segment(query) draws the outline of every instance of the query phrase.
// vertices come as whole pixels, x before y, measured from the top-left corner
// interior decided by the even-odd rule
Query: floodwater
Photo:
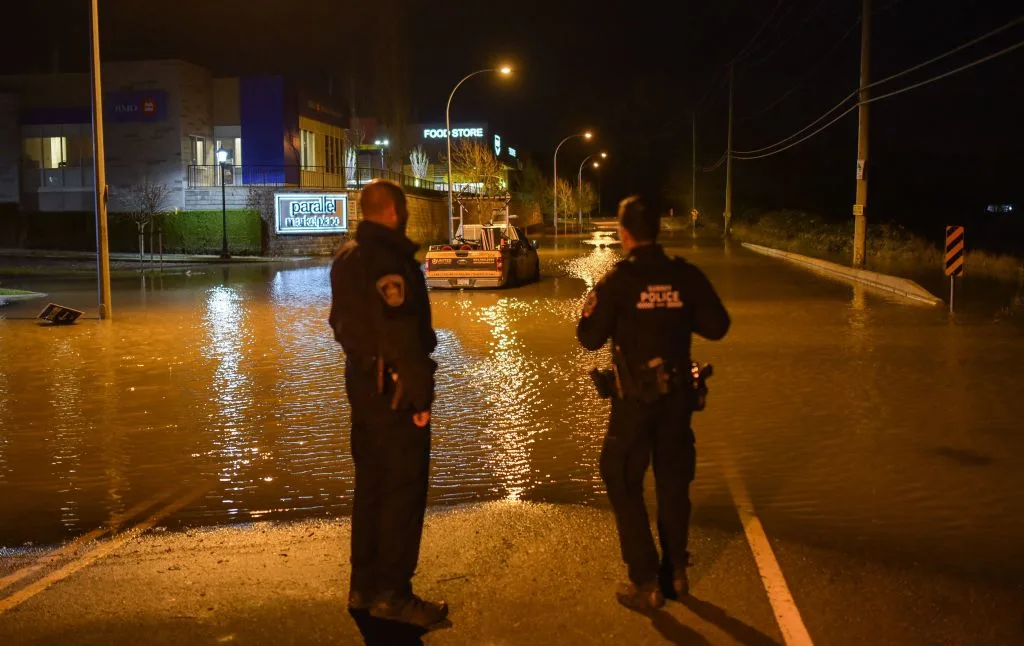
[[[906,304],[720,243],[682,241],[672,247],[706,270],[734,317],[734,329],[722,343],[696,342],[695,358],[716,364],[708,410],[695,418],[700,454],[695,492],[697,522],[724,522],[734,512],[723,474],[731,464],[744,480],[769,533],[1020,574],[1024,533],[1024,394],[1022,327],[979,305],[952,319],[944,309]],[[302,265],[216,266],[115,280],[114,323],[85,320],[70,328],[43,328],[31,320],[40,304],[19,304],[0,310],[0,433],[0,547],[52,542],[87,532],[140,501],[186,485],[209,482],[209,492],[177,514],[172,524],[205,524],[348,514],[352,484],[341,352],[325,322],[330,299],[326,261]],[[430,503],[435,506],[498,499],[605,505],[604,491],[596,466],[608,408],[594,393],[586,372],[607,361],[606,353],[588,354],[575,343],[574,329],[585,293],[619,259],[616,249],[573,237],[542,242],[542,282],[521,289],[493,292],[432,292],[439,369]],[[95,312],[91,280],[24,281],[18,286],[50,292],[50,300]]]

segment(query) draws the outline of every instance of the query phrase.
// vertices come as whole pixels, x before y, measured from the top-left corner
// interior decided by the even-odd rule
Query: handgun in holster
[[[386,395],[390,387],[393,386],[393,392],[390,405],[392,410],[397,410],[403,394],[403,386],[399,375],[396,371],[385,364],[382,356],[377,356],[376,364],[377,391],[379,395]]]
[[[710,364],[705,364],[702,368],[698,362],[691,362],[690,371],[690,387],[693,393],[692,402],[694,411],[701,411],[705,409],[708,390],[706,380],[713,375],[713,366]]]
[[[625,398],[632,381],[630,373],[623,359],[619,346],[614,346],[613,351],[613,358],[612,367],[607,369],[592,369],[590,375],[600,398],[607,399],[614,397],[621,399]]]

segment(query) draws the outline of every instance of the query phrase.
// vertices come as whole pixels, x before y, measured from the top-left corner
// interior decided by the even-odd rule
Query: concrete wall
[[[18,203],[20,198],[19,169],[20,162],[21,140],[18,124],[17,99],[11,94],[0,94],[0,203]]]
[[[407,195],[410,217],[407,234],[414,241],[420,244],[439,243],[447,238],[447,211],[445,198],[438,196],[429,197],[413,195]],[[275,235],[272,222],[268,230],[267,255],[276,256],[321,256],[334,254],[347,237],[343,234],[337,235],[289,235],[281,236]],[[349,191],[349,233],[353,235],[362,217],[358,207],[360,191]],[[215,208],[219,208],[219,200]]]
[[[241,125],[240,106],[240,79],[236,78],[212,79],[212,118],[215,125],[220,126],[237,126]]]
[[[116,211],[124,208],[119,189],[138,182],[145,178],[154,183],[166,185],[171,191],[167,201],[167,208],[182,207],[184,185],[182,151],[183,92],[194,89],[185,87],[182,81],[184,69],[197,68],[181,61],[168,60],[140,63],[113,63],[104,65],[104,92],[132,92],[154,90],[166,92],[166,112],[163,118],[154,122],[109,122],[105,124],[105,149],[107,168],[107,181],[111,188],[109,209]]]

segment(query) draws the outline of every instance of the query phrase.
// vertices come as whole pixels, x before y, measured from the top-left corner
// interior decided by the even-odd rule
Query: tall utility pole
[[[729,75],[728,131],[727,136],[726,165],[726,188],[724,218],[724,228],[723,237],[728,237],[730,233],[732,212],[732,158],[733,119],[734,87],[734,64],[730,64]]]
[[[859,106],[858,151],[856,174],[856,199],[853,208],[855,222],[852,267],[863,268],[865,264],[866,248],[866,209],[868,186],[869,114],[869,93],[868,86],[870,82],[870,32],[871,4],[870,0],[863,0],[862,17]]]
[[[99,315],[100,319],[108,319],[112,318],[110,268],[107,217],[107,202],[108,194],[105,176],[105,164],[103,126],[103,110],[99,37],[98,0],[91,0],[91,40],[92,60],[91,71],[92,93],[92,114],[94,157],[94,185],[96,224]]]

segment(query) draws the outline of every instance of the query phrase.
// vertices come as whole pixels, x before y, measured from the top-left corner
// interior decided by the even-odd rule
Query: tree
[[[480,184],[479,194],[487,196],[504,195],[507,189],[504,183],[505,166],[497,159],[490,147],[482,143],[468,139],[459,139],[452,145],[452,184]],[[442,162],[447,163],[446,157],[442,156]]]
[[[356,174],[356,167],[358,159],[358,155],[356,147],[358,144],[349,143],[345,150],[345,166],[346,184],[353,184],[357,181]]]
[[[551,181],[541,170],[538,166],[527,160],[524,164],[518,193],[521,200],[531,211],[535,210],[544,213],[550,213],[552,208],[552,194]]]
[[[469,221],[482,224],[491,220],[494,213],[499,207],[504,208],[504,197],[508,194],[504,179],[505,167],[496,157],[490,148],[482,143],[466,139],[459,139],[452,145],[452,182],[454,186],[463,185],[462,193],[467,192],[467,185],[479,185],[479,191],[475,191],[480,197],[493,199],[467,200],[463,205]],[[447,164],[447,158],[443,156],[441,161]]]
[[[559,219],[563,224],[567,224],[571,220],[575,222],[577,209],[577,193],[575,187],[566,180],[559,178],[557,183],[558,199],[558,206],[563,209],[558,215]]]
[[[577,198],[579,201],[579,207],[577,212],[582,211],[584,216],[589,214],[597,207],[597,193],[594,184],[587,182],[583,182],[582,187],[582,193],[578,192]]]
[[[427,178],[429,167],[429,157],[421,146],[417,145],[411,152],[409,156],[413,174],[417,178],[422,180]]]
[[[122,212],[122,216],[134,223],[137,227],[140,259],[140,265],[143,261],[145,227],[151,223],[165,212],[167,201],[170,191],[166,185],[152,182],[146,176],[139,181],[120,190],[118,199]]]

